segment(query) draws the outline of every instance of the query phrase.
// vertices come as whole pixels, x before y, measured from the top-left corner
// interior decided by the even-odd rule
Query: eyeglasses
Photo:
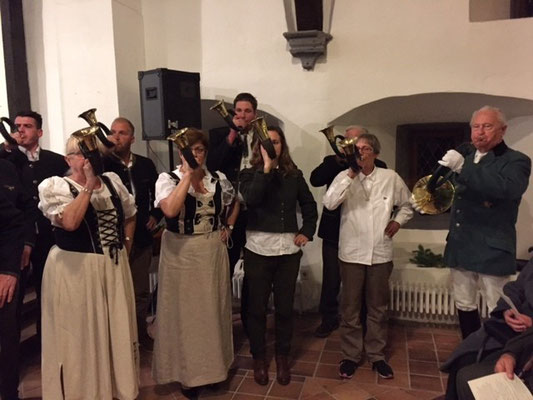
[[[193,147],[192,149],[191,147],[191,152],[195,154],[204,154],[206,152],[206,148],[204,147]]]
[[[494,125],[489,123],[485,123],[483,124],[475,124],[471,125],[472,130],[477,131],[483,130],[487,132],[491,132],[496,129],[497,129],[497,126]]]
[[[368,153],[373,152],[373,148],[369,146],[360,146],[362,147],[357,146],[359,152],[364,153]]]

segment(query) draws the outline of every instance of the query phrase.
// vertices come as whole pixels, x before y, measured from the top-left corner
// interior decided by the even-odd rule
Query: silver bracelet
[[[85,187],[82,187],[82,191],[88,193],[88,194],[92,194],[93,192],[93,190],[91,190]]]

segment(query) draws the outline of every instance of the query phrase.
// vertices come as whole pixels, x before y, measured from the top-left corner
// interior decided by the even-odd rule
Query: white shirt
[[[18,149],[27,157],[30,162],[34,162],[39,161],[40,151],[41,150],[40,145],[39,147],[38,145],[33,154],[28,150],[25,148],[21,146],[18,146]]]
[[[246,230],[246,243],[245,247],[249,250],[257,254],[265,256],[272,256],[296,254],[301,248],[293,243],[297,233],[292,232],[278,233],[274,232],[252,231]]]
[[[384,232],[388,223],[393,220],[402,225],[412,218],[413,212],[409,202],[410,192],[400,176],[393,170],[375,167],[371,174],[366,176],[361,172],[352,180],[348,175],[348,170],[340,172],[333,181],[323,198],[323,204],[327,209],[332,210],[342,204],[341,213],[339,248],[339,259],[345,262],[369,265],[388,262],[392,260],[393,247],[392,240]],[[398,207],[395,215],[391,218],[394,205]]]
[[[474,157],[474,162],[475,164],[479,163],[479,161],[488,153],[486,152],[484,153],[478,150],[476,150]]]
[[[54,176],[42,181],[38,187],[40,200],[38,207],[54,226],[62,227],[59,218],[62,214],[65,207],[73,201],[74,197],[70,190],[67,180],[80,192],[83,186],[67,177],[65,178]],[[134,198],[123,184],[119,176],[112,172],[104,173],[111,181],[122,203],[125,218],[127,219],[135,215],[137,211]],[[91,204],[96,211],[113,209],[114,207],[109,190],[103,182],[98,189],[94,189],[90,199]]]
[[[247,147],[247,156],[245,157],[243,151],[243,155],[241,158],[240,170],[246,169],[251,167],[250,161],[251,161],[253,153],[252,143],[253,141],[253,137],[252,130],[251,130],[246,134],[241,135],[242,141],[243,141],[243,145]]]
[[[176,181],[167,173],[163,171],[159,176],[156,182],[154,207],[158,208],[161,201],[168,197],[177,185]],[[231,184],[223,173],[217,170],[218,179],[220,180],[221,187],[223,194],[222,199],[223,207],[231,204],[234,194],[234,190]],[[205,189],[210,193],[214,193],[216,189],[216,180],[204,165],[203,169],[205,172],[202,182]],[[183,178],[183,172],[179,169],[182,167],[178,166],[173,172],[180,180]],[[188,194],[194,197],[201,195],[196,192],[191,184],[188,189]]]

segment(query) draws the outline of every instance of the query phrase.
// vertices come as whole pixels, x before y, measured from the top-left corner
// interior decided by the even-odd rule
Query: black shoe
[[[387,363],[383,360],[378,360],[380,361],[373,362],[372,365],[372,369],[376,371],[381,378],[386,379],[390,379],[394,377],[394,374],[392,369],[388,363]]]
[[[315,331],[314,336],[320,338],[325,338],[329,336],[333,331],[339,328],[339,323],[338,321],[331,323],[327,323],[323,321],[317,328]]]
[[[185,387],[181,387],[181,392],[185,398],[193,400],[198,399],[199,395],[200,389],[199,387],[193,387],[189,388]]]
[[[351,379],[353,376],[355,372],[358,367],[357,363],[351,360],[345,359],[344,359],[340,362],[339,371],[339,376],[344,379]]]

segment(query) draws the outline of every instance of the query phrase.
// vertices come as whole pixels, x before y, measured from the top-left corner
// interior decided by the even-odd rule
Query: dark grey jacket
[[[503,291],[510,298],[517,308],[519,312],[533,318],[533,259],[531,259],[521,272],[516,281],[511,281],[505,285]],[[446,371],[450,368],[455,360],[464,355],[470,353],[478,353],[484,343],[484,351],[497,350],[502,349],[505,344],[502,344],[493,337],[488,335],[485,328],[481,327],[480,329],[469,336],[457,347],[447,361],[441,366],[441,370]],[[500,299],[496,307],[492,312],[489,321],[505,324],[503,314],[506,310],[510,309],[506,302]],[[513,336],[519,336],[518,332]]]
[[[309,189],[301,171],[297,170],[284,176],[276,169],[265,175],[262,170],[258,170],[254,168],[247,168],[239,173],[240,189],[248,210],[247,230],[253,230],[267,232],[277,232],[282,233],[287,232],[302,233],[311,241],[315,232],[318,216],[316,203]],[[301,229],[297,226],[297,208],[299,204],[303,220]]]
[[[481,159],[478,164],[474,164],[474,153],[467,156],[461,172],[456,179],[456,193],[451,213],[450,228],[444,255],[446,265],[453,267],[460,267],[470,271],[497,276],[509,275],[516,272],[516,232],[515,227],[520,201],[528,186],[531,169],[531,160],[524,154],[508,148],[503,141]]]

